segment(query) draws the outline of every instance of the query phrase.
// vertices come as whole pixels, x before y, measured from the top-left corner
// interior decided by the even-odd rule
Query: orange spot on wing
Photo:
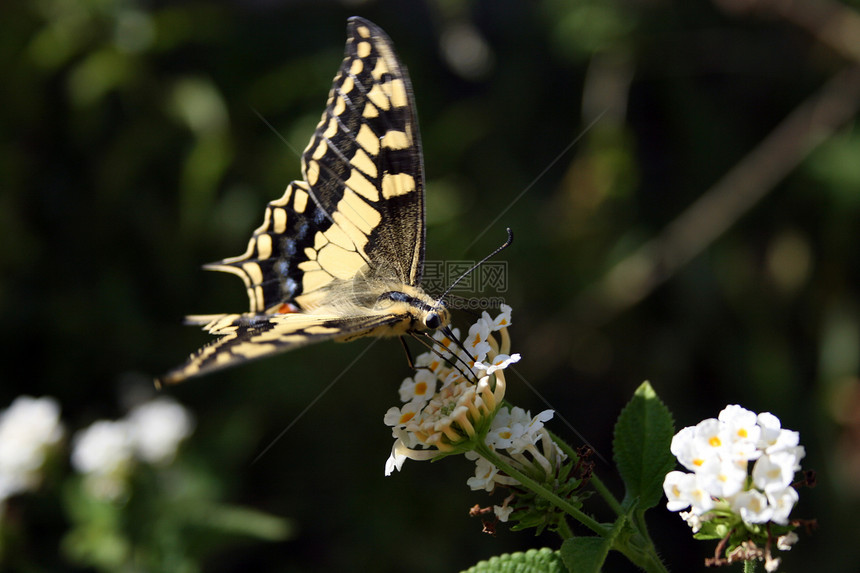
[[[285,302],[276,307],[274,312],[277,314],[283,314],[296,313],[300,311],[298,307],[292,303]]]

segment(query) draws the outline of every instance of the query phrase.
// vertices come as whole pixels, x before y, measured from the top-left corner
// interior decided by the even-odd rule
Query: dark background
[[[561,416],[609,459],[613,421],[633,390],[646,378],[673,411],[677,429],[715,415],[729,402],[778,415],[786,427],[800,431],[808,455],[802,465],[818,470],[819,486],[802,492],[793,516],[818,519],[821,527],[786,556],[787,570],[855,571],[859,547],[854,543],[860,479],[860,308],[858,304],[860,181],[857,71],[844,85],[830,82],[860,61],[857,3],[724,0],[578,1],[163,2],[43,0],[0,4],[0,361],[0,407],[22,394],[56,396],[69,429],[124,414],[127,399],[207,340],[206,334],[180,324],[184,314],[246,310],[244,288],[232,277],[198,270],[201,264],[241,254],[266,205],[299,175],[299,159],[258,116],[257,111],[298,151],[307,144],[342,56],[346,18],[358,13],[385,28],[411,75],[421,125],[427,178],[428,260],[479,259],[503,241],[506,225],[514,229],[516,241],[499,259],[509,265],[505,300],[514,307],[513,346],[524,357],[517,370],[559,414],[549,427],[574,443],[580,442]],[[299,528],[290,542],[235,545],[201,565],[206,571],[457,570],[501,552],[558,542],[500,528],[497,538],[484,535],[467,508],[499,501],[464,485],[473,467],[461,457],[433,464],[408,461],[399,475],[382,477],[392,438],[382,419],[409,370],[397,341],[377,342],[308,411],[304,410],[369,343],[323,344],[166,389],[197,414],[198,430],[185,446],[187,454],[202,460],[229,501],[293,519]],[[676,571],[696,570],[714,545],[691,540],[686,524],[659,506],[652,513],[653,535],[668,563]],[[31,550],[46,571],[70,567],[54,547],[65,525],[61,520],[32,531]],[[535,413],[548,406],[514,375],[507,396]],[[300,420],[255,464],[253,459],[300,415]],[[611,464],[596,469],[611,484],[618,485]],[[703,195],[717,199],[698,210],[690,208]],[[588,509],[609,520],[599,504]],[[606,570],[626,570],[620,559]]]

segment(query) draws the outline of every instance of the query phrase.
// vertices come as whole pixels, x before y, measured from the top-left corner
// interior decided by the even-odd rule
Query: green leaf
[[[559,552],[546,548],[530,550],[524,553],[520,552],[495,556],[486,561],[482,561],[462,573],[562,573],[566,571]]]
[[[564,564],[571,573],[598,573],[606,559],[612,543],[611,539],[599,537],[575,537],[566,539],[563,543],[561,549],[561,554]]]
[[[629,504],[638,498],[637,509],[643,511],[656,505],[662,496],[662,484],[666,474],[675,466],[675,460],[670,451],[670,445],[674,430],[672,416],[668,409],[659,399],[650,384],[646,380],[636,391],[633,397],[621,413],[615,427],[613,444],[614,458],[626,487],[625,503]]]
[[[269,541],[282,541],[292,536],[295,529],[291,521],[249,508],[222,504],[212,504],[205,506],[200,506],[190,511],[186,516],[189,522],[224,533],[238,535],[243,535]]]

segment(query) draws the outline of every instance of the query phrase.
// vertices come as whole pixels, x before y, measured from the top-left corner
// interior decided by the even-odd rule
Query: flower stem
[[[566,518],[562,515],[559,519],[557,526],[557,533],[564,539],[568,539],[574,537],[572,530],[571,530]]]
[[[643,546],[637,547],[619,541],[617,537],[612,542],[612,547],[649,573],[667,573],[667,569],[658,556],[643,522],[638,520],[630,521],[625,519],[626,513],[619,502],[596,476],[591,475],[590,482],[620,518],[628,522],[644,542]],[[556,494],[507,463],[494,451],[483,443],[477,443],[475,451],[505,473],[519,481],[524,487],[541,496],[602,537],[607,538],[615,537],[611,529],[593,519]],[[553,439],[571,459],[576,460],[580,457],[564,442],[550,432]],[[559,527],[559,533],[564,539],[566,532],[570,531],[568,527],[564,530]]]
[[[490,448],[486,444],[478,443],[476,447],[476,452],[505,473],[519,481],[525,487],[546,499],[587,527],[602,537],[608,537],[610,530],[574,506],[569,502],[535,481],[504,461]]]

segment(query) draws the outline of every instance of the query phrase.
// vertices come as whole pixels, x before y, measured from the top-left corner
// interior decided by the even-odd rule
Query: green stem
[[[546,499],[603,538],[612,538],[612,547],[624,555],[632,562],[650,573],[667,573],[668,571],[660,559],[644,524],[640,522],[628,522],[645,542],[642,547],[635,547],[627,543],[620,543],[611,530],[581,511],[553,492],[502,460],[495,452],[483,443],[478,443],[475,451],[506,474],[516,479],[525,487]],[[599,479],[592,475],[590,481],[615,512],[623,521],[625,513],[620,504]],[[571,459],[576,460],[579,456],[566,444],[550,432],[553,439]],[[559,534],[565,539],[565,533],[560,529]]]
[[[753,559],[753,560],[744,561],[744,573],[754,573],[757,569],[758,561]]]
[[[562,539],[568,539],[574,537],[574,535],[565,517],[562,515],[559,519],[557,526],[557,531]]]
[[[569,502],[505,462],[491,449],[486,444],[478,443],[475,451],[506,474],[514,478],[527,488],[546,499],[570,515],[578,521],[602,537],[609,537],[610,530],[586,514],[575,507]]]

